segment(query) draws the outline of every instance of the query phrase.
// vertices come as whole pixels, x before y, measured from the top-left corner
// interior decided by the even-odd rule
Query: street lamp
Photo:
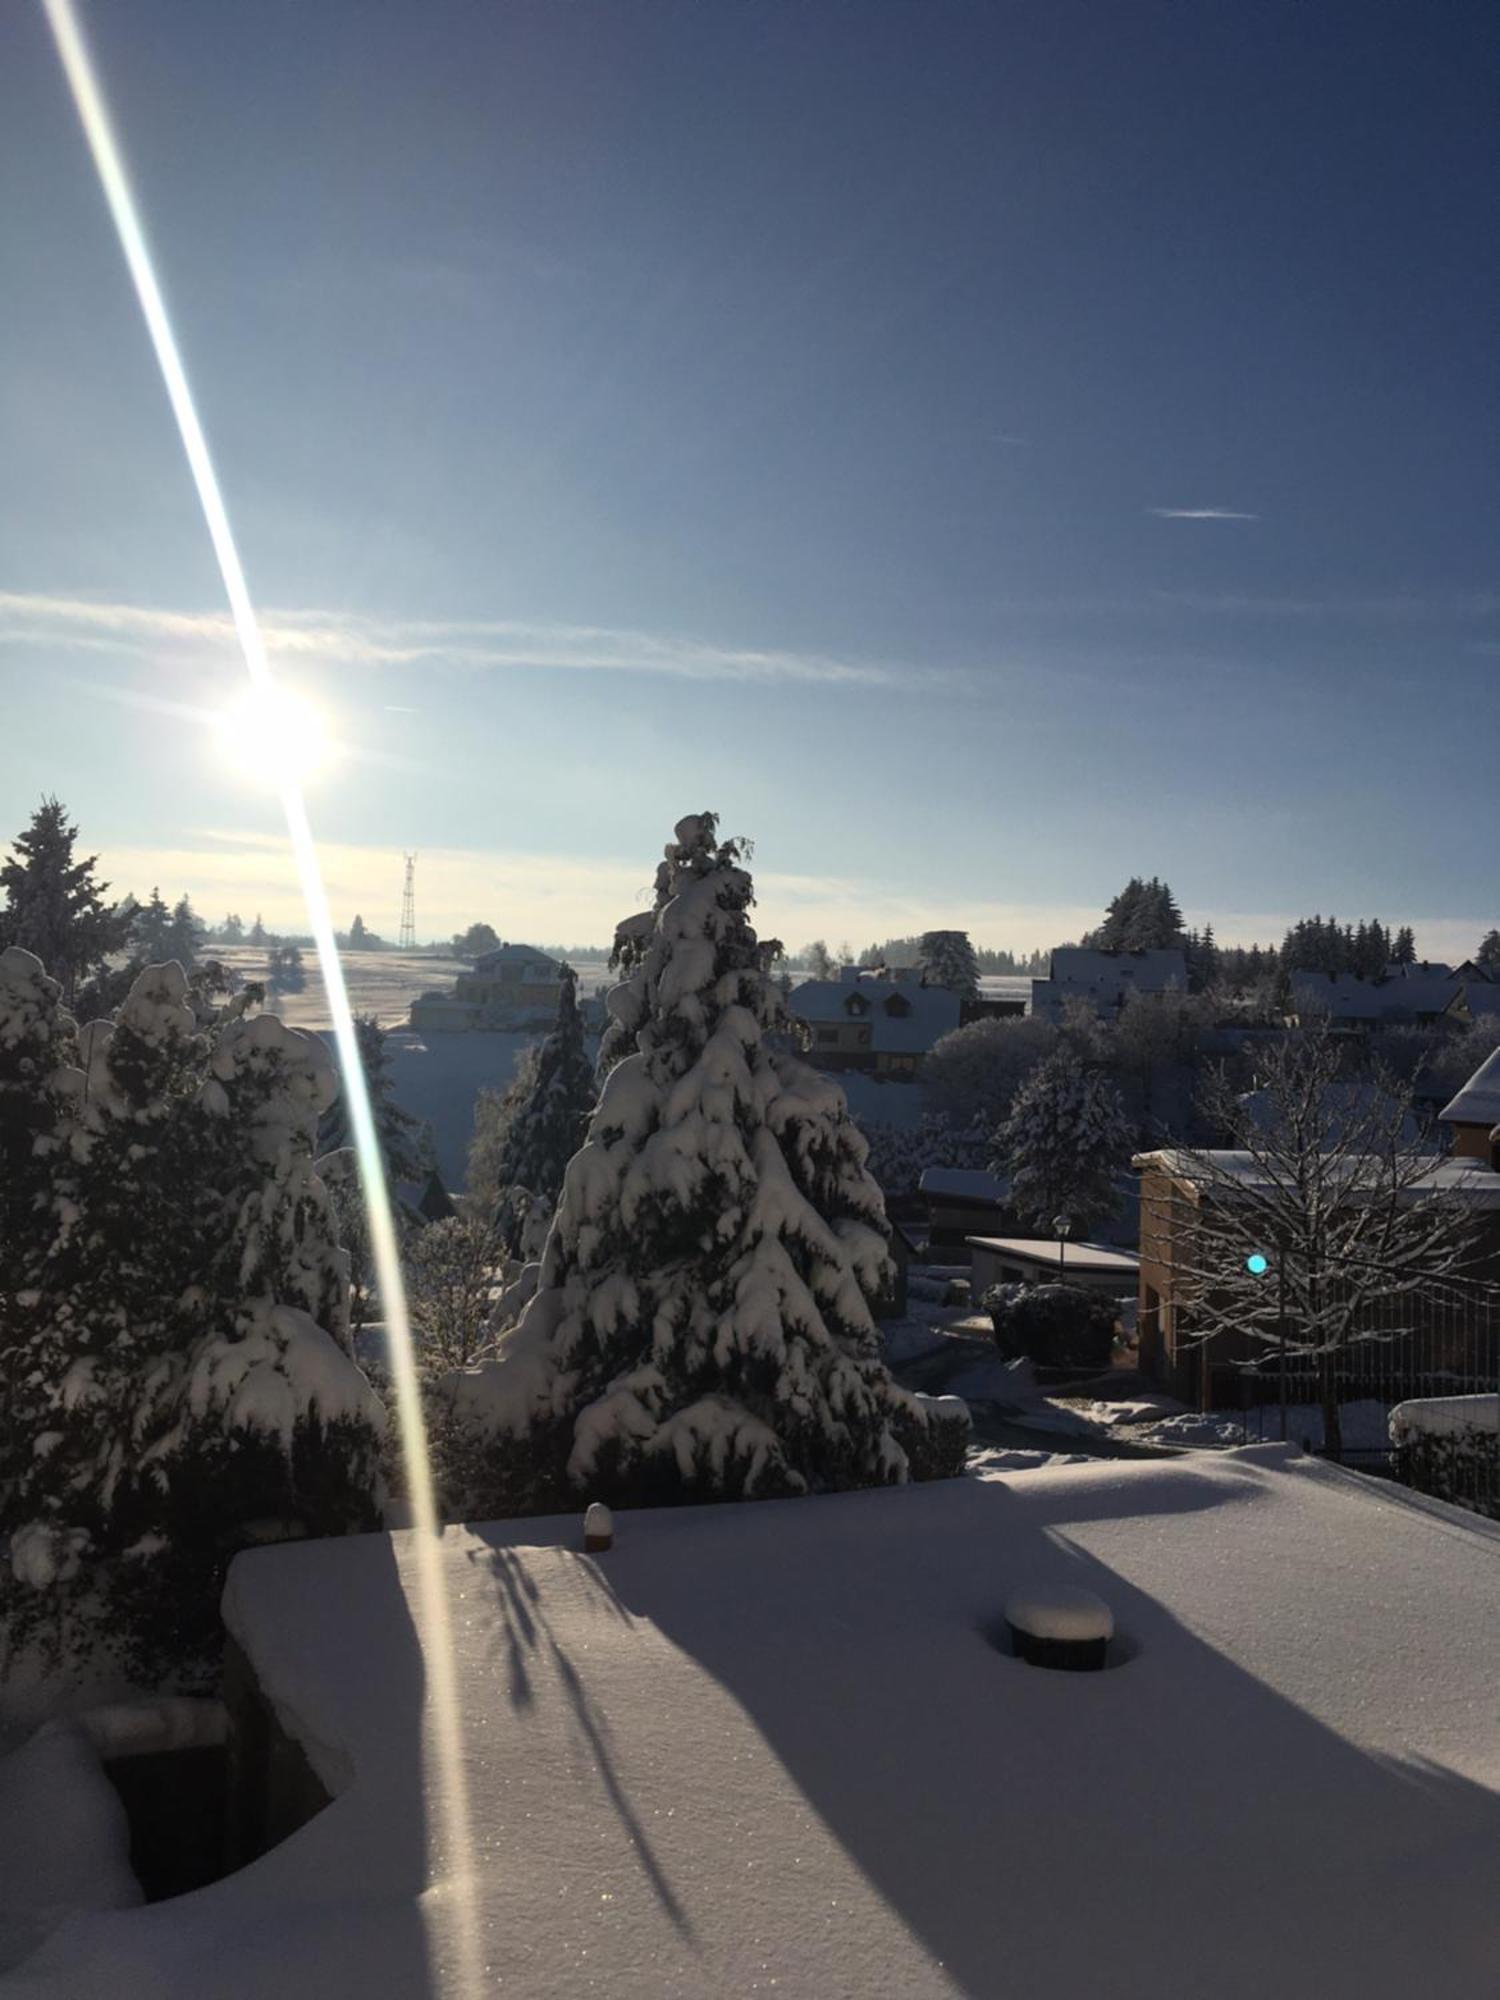
[[[1071,1217],[1065,1213],[1059,1213],[1052,1218],[1052,1228],[1059,1241],[1059,1282],[1065,1282],[1065,1252],[1066,1240],[1073,1226]]]

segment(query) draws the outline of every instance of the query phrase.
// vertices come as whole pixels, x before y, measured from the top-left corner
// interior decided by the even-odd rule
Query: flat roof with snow
[[[1071,1271],[1112,1272],[1133,1275],[1140,1269],[1137,1254],[1087,1243],[1066,1241],[1061,1244],[1056,1238],[1026,1238],[971,1235],[964,1239],[971,1245],[996,1251],[1023,1261],[1032,1261]]]
[[[226,1613],[271,1703],[337,1797],[325,1812],[240,1875],[178,1901],[71,1920],[12,1982],[24,1995],[167,2000],[407,2000],[441,1991],[468,1880],[489,1992],[553,1999],[778,1994],[821,2000],[993,1994],[1262,2000],[1282,1953],[1299,1989],[1330,1995],[1491,1992],[1497,1963],[1493,1884],[1500,1878],[1500,1742],[1494,1726],[1500,1530],[1275,1446],[1161,1462],[1107,1462],[811,1500],[617,1514],[612,1554],[584,1557],[578,1519],[512,1522],[445,1533],[474,1836],[467,1852],[442,1852],[439,1771],[424,1746],[426,1675],[414,1612],[411,1537],[401,1534],[287,1545],[237,1558]],[[1013,1592],[1062,1584],[1093,1590],[1114,1614],[1118,1666],[1100,1674],[1050,1673],[1003,1654],[993,1638]]]

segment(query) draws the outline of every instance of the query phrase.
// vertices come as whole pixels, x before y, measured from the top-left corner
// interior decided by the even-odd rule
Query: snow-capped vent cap
[[[584,1519],[585,1552],[594,1553],[606,1552],[613,1547],[613,1524],[611,1510],[601,1502],[593,1502],[587,1508]]]
[[[1005,1617],[1016,1654],[1030,1664],[1078,1671],[1096,1670],[1105,1666],[1107,1649],[1115,1629],[1113,1615],[1107,1603],[1090,1591],[1069,1585],[1035,1586],[1013,1593],[1005,1605]]]

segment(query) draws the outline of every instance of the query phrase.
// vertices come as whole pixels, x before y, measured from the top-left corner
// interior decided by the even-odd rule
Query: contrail
[[[448,1601],[442,1577],[439,1526],[406,1302],[384,1165],[317,854],[300,785],[285,763],[276,780],[333,1019],[369,1223],[374,1264],[386,1320],[413,1517],[423,1664],[432,1694],[429,1716],[437,1761],[442,1863],[458,1898],[457,1972],[463,2000],[477,2000],[483,1989],[473,1897],[473,1843]],[[219,567],[241,653],[256,695],[270,705],[276,700],[276,686],[207,444],[97,77],[72,0],[42,1],[150,336]]]

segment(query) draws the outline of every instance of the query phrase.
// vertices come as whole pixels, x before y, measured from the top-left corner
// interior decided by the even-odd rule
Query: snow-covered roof
[[[1202,1157],[1212,1162],[1214,1180],[1229,1178],[1248,1186],[1271,1187],[1272,1180],[1254,1154],[1239,1149],[1211,1150],[1200,1156],[1186,1150],[1167,1148],[1134,1156],[1132,1164],[1139,1170],[1154,1168],[1191,1183],[1205,1178],[1196,1161]],[[1476,1209],[1500,1209],[1500,1174],[1471,1159],[1434,1156],[1430,1167],[1406,1181],[1406,1194],[1413,1199],[1441,1191],[1465,1195]],[[1358,1156],[1351,1156],[1347,1166],[1352,1181],[1360,1173]]]
[[[782,1993],[810,2000],[955,2000],[959,1994],[1110,1994],[1121,2000],[1263,2000],[1269,1959],[1238,1938],[1245,1907],[1274,1909],[1301,1988],[1325,1994],[1484,1993],[1495,1983],[1493,1885],[1500,1862],[1500,1752],[1493,1727],[1500,1537],[1491,1525],[1272,1445],[1166,1461],[1113,1461],[826,1498],[618,1514],[611,1554],[583,1556],[580,1516],[447,1531],[440,1560],[457,1609],[458,1744],[473,1809],[473,1842],[443,1851],[444,1774],[434,1759],[409,1535],[290,1544],[238,1558],[226,1594],[227,1617],[267,1697],[336,1796],[333,1805],[248,1870],[188,1897],[71,1921],[19,1978],[28,2000],[396,2000],[463,1993],[450,1978],[469,1885],[486,1991],[536,2000]],[[1114,1614],[1116,1671],[1057,1675],[1006,1656],[995,1640],[1012,1593],[1063,1584],[1093,1590]]]
[[[1130,992],[1157,994],[1188,987],[1187,970],[1183,951],[1174,948],[1136,952],[1113,952],[1081,947],[1062,947],[1052,952],[1048,979],[1031,982],[1031,1012],[1041,1014],[1057,1011],[1068,998],[1087,998],[1099,1006],[1119,1005]]]
[[[1439,1116],[1444,1123],[1491,1127],[1500,1122],[1500,1049],[1496,1049],[1479,1067],[1453,1099],[1444,1107]]]
[[[1349,973],[1330,974],[1296,969],[1288,976],[1294,1013],[1325,1013],[1337,1020],[1410,1019],[1440,1014],[1451,1004],[1460,987],[1446,968],[1402,967],[1401,975],[1371,981]]]
[[[792,1014],[812,1026],[856,1022],[869,1025],[871,1052],[925,1054],[943,1035],[960,1026],[961,1001],[958,995],[943,988],[925,987],[909,978],[893,979],[863,974],[854,979],[803,982],[793,989],[787,1004]],[[853,997],[866,1003],[867,1011],[850,1012],[849,1004]]]
[[[540,978],[551,979],[560,978],[561,964],[536,948],[507,942],[479,956],[474,962],[473,970],[480,973],[512,968],[529,972]]]
[[[1064,1241],[1061,1246],[1056,1238],[1030,1238],[971,1235],[965,1239],[970,1245],[996,1251],[1023,1261],[1034,1261],[1067,1271],[1133,1274],[1139,1270],[1139,1257],[1134,1253],[1083,1242]]]
[[[919,1194],[984,1204],[1003,1204],[1009,1197],[1010,1186],[1009,1179],[983,1170],[952,1167],[935,1166],[924,1169],[919,1178]]]

